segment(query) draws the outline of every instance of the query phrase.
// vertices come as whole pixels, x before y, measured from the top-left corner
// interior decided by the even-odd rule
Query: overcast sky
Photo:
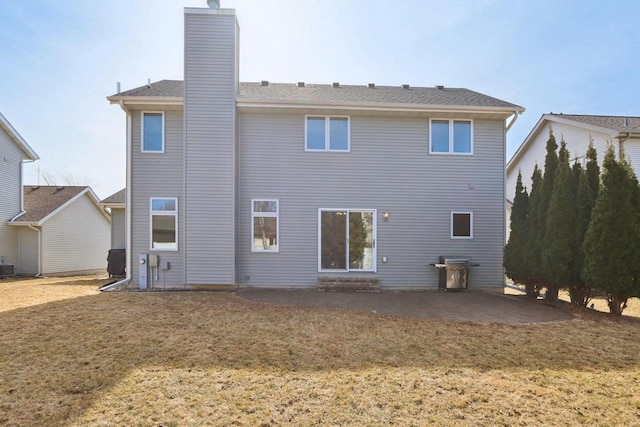
[[[527,109],[508,134],[508,158],[512,155],[544,112],[640,116],[640,56],[640,1],[533,1],[473,0],[466,1],[392,0],[221,0],[223,8],[235,8],[240,26],[240,77],[242,81],[292,82],[395,85],[464,87],[520,105]],[[183,79],[183,7],[206,7],[206,0],[2,0],[0,7],[0,110],[42,159],[24,169],[27,184],[38,184],[38,175],[69,176],[92,187],[102,199],[125,185],[125,113],[117,106],[109,105],[105,97],[116,92],[116,82],[120,81],[124,90],[144,85],[148,80]]]

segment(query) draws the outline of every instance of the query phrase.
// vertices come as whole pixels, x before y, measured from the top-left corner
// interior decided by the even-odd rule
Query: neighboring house
[[[614,116],[580,115],[558,114],[550,113],[542,116],[507,165],[507,201],[512,203],[515,192],[515,188],[518,172],[521,171],[523,183],[529,193],[531,189],[531,177],[536,163],[543,170],[546,153],[546,143],[549,137],[549,132],[551,128],[559,147],[561,140],[565,141],[569,152],[571,164],[576,161],[584,163],[588,145],[592,142],[597,151],[599,164],[603,159],[608,146],[612,144],[617,154],[622,151],[630,161],[638,176],[640,169],[640,117]]]
[[[125,241],[126,227],[125,205],[126,197],[126,190],[123,189],[100,201],[100,203],[103,208],[107,208],[110,212],[111,216],[111,232],[110,249],[126,249],[126,239]]]
[[[99,204],[99,200],[89,187],[81,186],[24,186],[24,213],[8,224],[18,232],[19,245],[18,258],[18,275],[61,275],[100,272],[106,271],[106,258],[110,243],[110,217]]]
[[[185,8],[185,81],[164,80],[107,97],[111,103],[118,104],[127,114],[127,268],[133,286],[164,288],[218,284],[278,287],[314,287],[321,277],[375,278],[384,289],[437,289],[440,273],[431,265],[442,255],[463,256],[478,264],[470,273],[470,288],[502,288],[504,281],[502,262],[505,225],[505,143],[508,119],[524,111],[522,107],[469,90],[438,86],[433,88],[338,85],[251,83],[239,83],[239,30],[234,10]]]
[[[0,114],[0,182],[3,186],[0,190],[0,263],[2,270],[0,275],[13,273],[18,263],[18,235],[17,230],[9,226],[8,222],[23,212],[23,199],[22,195],[23,177],[23,163],[38,160],[38,156],[2,114]]]

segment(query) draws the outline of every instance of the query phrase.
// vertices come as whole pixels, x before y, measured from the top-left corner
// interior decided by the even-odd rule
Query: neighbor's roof
[[[549,116],[557,117],[602,127],[625,133],[628,132],[640,132],[640,117],[618,116],[586,115],[556,114],[550,112]]]
[[[361,104],[366,105],[373,104],[450,106],[462,106],[494,108],[524,111],[523,107],[489,96],[463,88],[433,87],[372,86],[339,85],[337,88],[330,84],[306,84],[302,85],[291,83],[249,83],[241,82],[237,102],[309,104]],[[147,97],[182,98],[184,90],[183,81],[169,80],[164,80],[112,95],[107,99],[114,101],[124,98]]]
[[[90,196],[92,200],[97,206],[98,200],[90,187],[86,186],[24,186],[24,207],[25,213],[12,221],[17,224],[22,223],[36,223],[39,225],[44,222],[59,211],[86,193]]]
[[[13,127],[9,121],[0,113],[0,126],[18,146],[23,152],[29,160],[37,160],[40,158],[37,154],[27,143],[17,131]]]
[[[109,196],[101,201],[101,204],[109,205],[112,204],[125,204],[126,202],[126,189],[123,189]]]

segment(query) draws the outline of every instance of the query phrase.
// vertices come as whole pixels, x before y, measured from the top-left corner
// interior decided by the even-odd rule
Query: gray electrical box
[[[148,285],[147,273],[148,271],[148,254],[139,254],[139,290],[146,290]]]

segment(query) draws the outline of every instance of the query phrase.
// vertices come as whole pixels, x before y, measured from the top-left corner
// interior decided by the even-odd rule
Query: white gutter
[[[516,121],[517,121],[518,117],[521,113],[518,111],[514,111],[513,119],[510,122],[506,127],[506,132],[508,132]]]
[[[38,233],[38,272],[36,276],[37,277],[41,277],[42,273],[42,243],[41,230],[37,228],[30,224],[28,224],[28,227]]]
[[[132,122],[131,113],[125,108],[123,100],[119,100],[119,104],[121,108],[126,114],[126,180],[126,185],[125,196],[126,198],[125,209],[125,267],[126,275],[124,279],[103,287],[98,290],[102,291],[108,291],[131,282],[131,205],[131,152],[132,138],[131,134],[132,126]]]

